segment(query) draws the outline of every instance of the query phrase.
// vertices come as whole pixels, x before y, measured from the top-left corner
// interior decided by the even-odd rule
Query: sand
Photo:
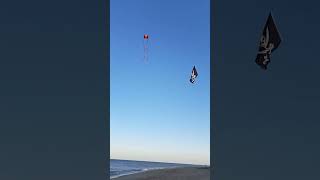
[[[210,168],[208,167],[188,167],[186,168],[165,169],[157,170],[152,170],[135,174],[125,176],[117,177],[119,178],[114,178],[114,180],[210,180]]]

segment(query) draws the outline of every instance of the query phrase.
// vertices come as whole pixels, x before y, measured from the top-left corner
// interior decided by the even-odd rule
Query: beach
[[[172,168],[168,169],[152,170],[144,172],[128,175],[123,176],[116,178],[113,179],[116,180],[210,180],[210,168],[208,167],[184,167],[182,168]]]

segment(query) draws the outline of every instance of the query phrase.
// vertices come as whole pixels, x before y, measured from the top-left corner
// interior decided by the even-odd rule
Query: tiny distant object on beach
[[[198,75],[197,71],[195,67],[196,66],[193,66],[192,73],[191,74],[190,81],[193,85],[195,82],[195,80]]]

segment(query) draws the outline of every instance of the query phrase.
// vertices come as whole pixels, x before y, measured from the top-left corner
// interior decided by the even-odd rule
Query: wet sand
[[[210,180],[210,168],[208,167],[189,167],[185,168],[166,169],[156,170],[152,170],[140,173],[114,178],[114,180]]]

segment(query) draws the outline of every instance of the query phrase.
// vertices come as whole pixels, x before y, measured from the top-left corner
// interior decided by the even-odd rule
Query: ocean
[[[122,176],[146,171],[150,170],[159,169],[173,168],[180,167],[198,167],[198,165],[179,164],[171,163],[152,162],[140,161],[121,160],[111,159],[110,162],[110,179]]]

